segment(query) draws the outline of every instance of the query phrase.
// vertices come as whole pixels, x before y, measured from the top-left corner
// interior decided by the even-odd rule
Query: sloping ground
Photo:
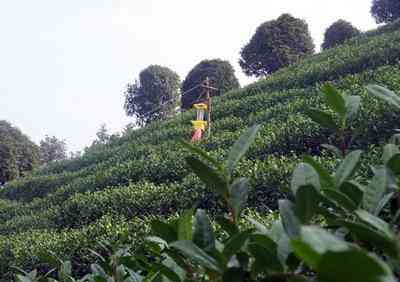
[[[198,205],[213,211],[219,209],[218,201],[187,169],[184,160],[188,153],[178,145],[177,140],[190,138],[192,112],[187,112],[173,119],[133,131],[108,145],[100,146],[78,159],[57,163],[36,172],[32,176],[9,183],[0,193],[0,272],[6,282],[10,264],[17,264],[29,268],[39,261],[40,254],[49,249],[65,257],[71,257],[77,271],[84,271],[89,254],[86,248],[95,246],[95,242],[103,238],[114,239],[139,240],[147,231],[147,223],[150,217],[168,217],[183,209]],[[363,148],[369,143],[377,144],[387,139],[400,116],[366,94],[364,84],[376,82],[400,93],[400,32],[395,25],[360,36],[339,47],[319,54],[278,72],[267,79],[215,99],[213,133],[212,139],[203,141],[200,145],[213,155],[221,157],[245,128],[255,123],[264,125],[255,143],[238,170],[241,175],[251,177],[253,185],[248,207],[262,214],[276,207],[276,198],[285,197],[284,190],[293,167],[304,153],[312,154],[330,167],[335,166],[335,159],[327,153],[321,153],[320,144],[326,142],[329,135],[306,117],[303,113],[307,107],[320,105],[319,87],[323,82],[330,81],[345,92],[362,96],[363,108],[355,124],[363,131],[354,146]],[[376,158],[372,152],[368,157]]]

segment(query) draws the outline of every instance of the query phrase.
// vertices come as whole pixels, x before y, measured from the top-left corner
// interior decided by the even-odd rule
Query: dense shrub
[[[182,84],[181,91],[184,94],[181,98],[181,107],[184,109],[189,109],[196,102],[205,100],[204,89],[198,86],[205,83],[207,76],[209,79],[209,86],[216,88],[218,91],[210,91],[211,96],[219,96],[233,89],[239,88],[239,83],[234,73],[234,69],[228,61],[217,59],[211,60],[203,60],[190,71]]]
[[[400,2],[396,0],[373,0],[373,4],[371,8],[371,12],[377,23],[389,23],[395,21],[395,20],[400,18]]]
[[[40,159],[41,164],[45,165],[51,163],[49,162],[59,161],[67,158],[67,145],[65,140],[59,139],[58,138],[54,136],[50,137],[51,136],[46,135],[44,139],[40,141],[39,147]]]
[[[180,80],[178,75],[168,68],[156,65],[152,65],[141,71],[139,75],[139,81],[132,84],[128,84],[125,94],[125,99],[124,108],[128,116],[135,116],[137,125],[144,125],[153,121],[167,118],[173,116],[178,103],[179,90]]]
[[[266,22],[259,26],[249,42],[243,48],[240,53],[240,57],[239,63],[244,72],[248,75],[262,76],[273,73],[280,69],[298,61],[298,60],[311,54],[315,51],[313,41],[309,32],[307,23],[288,14],[283,14],[278,19]]]
[[[381,34],[393,32],[398,31],[400,30],[400,19],[398,19],[394,21],[394,22],[379,26],[377,29],[372,30],[365,32],[362,35],[364,36],[359,36],[359,38],[369,38],[375,36],[381,35]],[[358,38],[355,39],[358,40]]]
[[[0,280],[5,282],[12,281],[15,271],[11,266],[18,265],[27,269],[32,268],[40,263],[49,250],[64,259],[72,258],[72,265],[77,275],[81,276],[83,271],[88,271],[88,264],[94,257],[88,248],[99,251],[101,251],[101,247],[97,244],[103,240],[118,241],[125,240],[129,242],[137,242],[148,233],[149,227],[147,223],[150,220],[136,219],[128,221],[122,217],[105,216],[90,225],[78,230],[64,230],[60,232],[52,231],[37,230],[22,232],[17,235],[9,236],[0,236],[0,258],[2,262],[0,265],[1,273]],[[49,270],[49,266],[44,268]]]
[[[24,175],[39,164],[39,147],[35,144],[17,128],[13,126],[8,122],[4,120],[0,120],[0,186],[7,182]]]
[[[356,28],[352,26],[352,24],[346,21],[342,20],[338,20],[328,27],[324,35],[324,41],[322,45],[323,50],[324,49],[328,49],[344,43],[347,40],[355,36],[360,34],[360,31]]]

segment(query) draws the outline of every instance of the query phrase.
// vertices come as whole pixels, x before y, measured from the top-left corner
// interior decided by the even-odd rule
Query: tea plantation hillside
[[[102,239],[115,240],[140,241],[148,231],[149,218],[169,217],[186,208],[197,206],[208,209],[212,213],[221,209],[217,198],[205,188],[186,166],[184,159],[189,153],[180,145],[179,140],[190,140],[191,128],[190,121],[195,113],[190,111],[166,121],[152,124],[144,128],[132,131],[108,144],[96,147],[80,158],[55,163],[36,172],[30,176],[9,183],[0,191],[0,271],[3,281],[9,281],[13,265],[22,266],[26,269],[33,268],[40,260],[41,255],[50,250],[64,258],[71,258],[75,271],[83,273],[87,268],[87,262],[94,259],[87,247],[96,248],[96,243]],[[239,166],[238,174],[249,177],[253,180],[247,213],[256,213],[261,217],[277,207],[277,199],[285,197],[285,188],[293,168],[305,153],[312,154],[328,167],[334,167],[336,163],[335,157],[321,148],[321,143],[334,142],[326,129],[322,129],[303,114],[308,107],[322,105],[319,90],[322,84],[329,81],[342,91],[363,97],[362,109],[354,124],[362,130],[352,146],[360,148],[384,143],[393,133],[393,126],[399,119],[400,115],[386,105],[367,95],[364,85],[368,83],[376,83],[400,93],[400,35],[399,22],[368,32],[342,45],[306,59],[293,66],[283,69],[266,79],[214,99],[212,138],[198,144],[212,155],[221,158],[246,127],[257,123],[263,125],[254,145]],[[379,152],[373,146],[367,158],[376,159]]]

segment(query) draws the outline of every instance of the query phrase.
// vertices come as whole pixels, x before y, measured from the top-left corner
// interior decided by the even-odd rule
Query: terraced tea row
[[[68,220],[69,210],[84,210],[86,203],[79,207],[63,209],[70,204],[69,197],[77,193],[72,199],[79,198],[81,193],[89,191],[100,191],[109,187],[117,188],[128,184],[146,180],[155,183],[165,183],[178,182],[173,189],[184,194],[186,190],[190,191],[189,187],[182,188],[179,182],[185,182],[187,171],[183,164],[185,153],[175,142],[167,143],[169,152],[162,154],[166,149],[165,144],[160,146],[160,151],[154,150],[155,155],[151,154],[141,161],[135,160],[113,167],[108,170],[87,177],[75,179],[72,183],[62,187],[47,197],[20,208],[18,218],[13,219],[9,209],[3,210],[6,214],[0,214],[9,220],[0,229],[3,233],[7,233],[24,230],[25,222],[31,222],[30,226],[38,228],[45,226],[44,222],[48,222],[48,228],[80,227],[91,222],[85,216],[77,215]],[[254,191],[257,195],[265,197],[269,194],[268,187],[276,187],[279,180],[285,179],[285,175],[279,174],[279,170],[264,165],[265,156],[278,156],[267,160],[275,167],[290,167],[290,163],[296,163],[295,158],[289,157],[286,162],[276,165],[284,155],[301,154],[305,152],[304,147],[315,148],[311,153],[319,151],[319,147],[323,133],[312,123],[301,114],[302,109],[308,106],[308,103],[314,104],[318,102],[315,89],[307,89],[308,97],[304,91],[297,90],[303,95],[298,99],[294,101],[296,106],[292,107],[290,103],[276,104],[278,111],[274,112],[274,108],[267,108],[266,111],[273,111],[258,140],[256,149],[250,150],[250,160],[241,171],[246,171],[254,167],[264,166],[265,170],[258,171],[258,175],[252,175],[256,182],[263,183],[262,188],[267,191]],[[400,85],[398,79],[391,79],[397,70],[400,78],[400,71],[397,66],[383,68],[373,73],[368,73],[347,77],[337,83],[344,86],[350,81],[354,82],[358,78],[358,84],[354,84],[352,92],[363,93],[363,83],[373,80],[393,85]],[[370,101],[369,108],[364,110],[365,114],[359,121],[365,121],[360,126],[365,129],[379,127],[384,131],[382,125],[370,121],[371,114],[376,112],[375,118],[386,122],[392,118],[396,120],[397,116],[385,116],[385,111],[381,109],[380,114],[378,105],[375,100],[364,97],[365,102]],[[207,149],[214,149],[213,155],[218,155],[234,141],[241,130],[233,132],[228,131],[214,136],[212,140],[203,144]],[[100,211],[94,212],[91,221],[109,212],[106,207],[102,213],[100,207]],[[33,224],[38,218],[42,218],[42,224]],[[181,206],[173,207],[168,210],[179,210]],[[262,101],[257,108],[257,103],[254,109],[263,107]],[[243,105],[248,105],[247,100],[255,97],[248,97]],[[194,197],[188,203],[193,202],[198,198]],[[389,129],[387,135],[392,134]],[[362,138],[362,142],[369,141]],[[263,175],[270,175],[267,179]],[[141,206],[146,207],[148,202]],[[247,124],[245,118],[243,124]],[[10,211],[14,213],[15,208]],[[40,216],[34,214],[39,212]],[[87,208],[91,209],[90,204]]]
[[[324,135],[319,133],[317,126],[301,115],[305,108],[319,103],[318,92],[318,86],[305,89],[275,92],[268,95],[262,94],[246,97],[240,100],[234,100],[216,107],[214,115],[218,121],[214,126],[215,133],[212,139],[204,143],[204,147],[211,151],[220,148],[227,148],[240,133],[240,129],[255,123],[266,124],[262,132],[262,140],[256,144],[259,152],[251,155],[255,158],[268,154],[286,154],[290,151],[301,153],[314,139]],[[40,176],[11,183],[2,193],[6,198],[29,201],[36,197],[43,197],[50,193],[56,193],[57,190],[82,192],[109,186],[127,185],[131,181],[145,180],[158,183],[177,181],[186,174],[186,170],[179,166],[184,155],[182,151],[176,145],[172,139],[171,141],[165,142],[160,141],[159,146],[142,144],[118,147],[120,152],[113,150],[114,156],[105,164],[101,163],[96,170],[61,174],[57,176]],[[363,85],[368,82],[375,82],[384,84],[394,89],[398,86],[398,79],[399,69],[397,65],[392,67],[383,67],[373,72],[369,71],[362,74],[347,76],[337,82],[338,87],[344,89],[352,85],[350,91],[354,94],[364,95],[365,91]],[[375,125],[369,123],[369,119],[364,119],[375,112],[385,115],[384,108],[379,109],[376,101],[365,97],[368,107],[359,118],[358,122],[364,121],[365,132],[373,136]],[[181,123],[178,129],[189,132],[188,123]],[[174,140],[189,137],[178,134]],[[394,118],[389,115],[383,119],[389,121]],[[156,175],[151,174],[152,168],[159,173]],[[164,132],[172,132],[172,129],[165,129]],[[295,142],[302,139],[303,143]]]

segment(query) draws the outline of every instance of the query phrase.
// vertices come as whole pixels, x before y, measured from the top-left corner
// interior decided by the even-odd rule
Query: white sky
[[[7,119],[38,143],[46,134],[66,139],[70,151],[79,150],[91,143],[101,123],[106,123],[110,131],[119,131],[131,120],[124,115],[123,104],[123,92],[126,84],[133,81],[141,70],[151,64],[164,65],[176,71],[183,79],[189,70],[202,59],[222,58],[232,62],[242,85],[252,81],[243,75],[237,63],[240,49],[250,38],[259,24],[287,12],[308,22],[313,37],[317,46],[321,45],[324,29],[340,17],[349,21],[362,30],[374,29],[375,25],[369,11],[372,0],[282,0],[278,1],[266,0],[202,0],[1,0],[0,5],[0,119]]]

